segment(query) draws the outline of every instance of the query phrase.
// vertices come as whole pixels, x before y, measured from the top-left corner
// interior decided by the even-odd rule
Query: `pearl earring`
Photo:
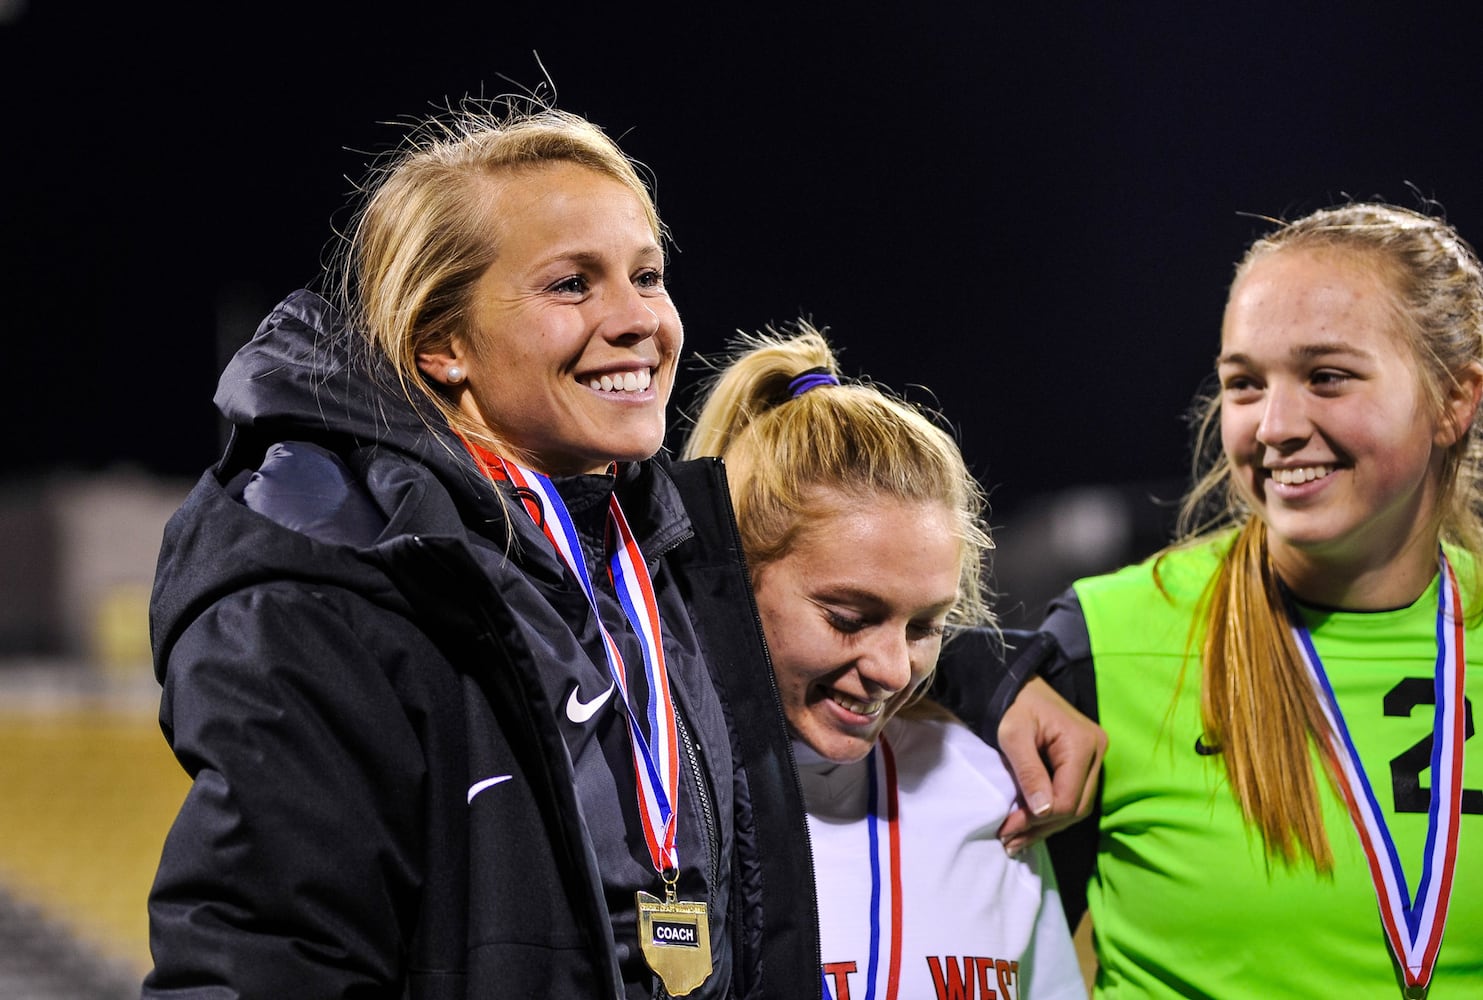
[[[445,377],[448,384],[453,385],[461,384],[465,379],[466,375],[463,369],[457,366],[451,366],[446,370]]]

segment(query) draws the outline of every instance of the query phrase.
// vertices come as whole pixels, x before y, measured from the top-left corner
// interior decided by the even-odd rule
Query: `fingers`
[[[1107,740],[1105,731],[1078,713],[1066,719],[1064,728],[1051,737],[1045,750],[1053,776],[1054,796],[1053,817],[1065,819],[1061,827],[1088,817],[1094,807]],[[1067,711],[1074,712],[1068,704]]]
[[[1034,698],[1025,703],[1023,692],[1006,713],[998,732],[1001,752],[1004,756],[1014,777],[1026,810],[1035,818],[1043,817],[1054,809],[1055,791],[1051,775],[1040,747],[1040,725],[1034,710]]]
[[[1035,841],[1029,835],[1030,828],[1027,814],[1024,809],[1017,807],[1012,809],[1000,827],[999,838],[1012,858],[1017,855]]]
[[[1016,856],[1045,835],[1036,823],[1043,817],[1051,814],[1054,808],[1055,792],[1051,774],[1037,744],[1039,726],[1033,709],[1034,697],[1025,700],[1023,691],[1006,713],[998,732],[1000,747],[1017,785],[1023,806],[1013,809],[1000,828],[999,835],[1010,856]]]
[[[1101,766],[1107,743],[1106,733],[1068,703],[1038,677],[1030,681],[1006,713],[999,730],[999,743],[1022,794],[1024,809],[1011,815],[1001,828],[1000,837],[1012,854],[1089,815],[1094,807]]]
[[[1076,817],[1078,821],[1085,818],[1091,814],[1095,806],[1100,785],[1100,773],[1107,747],[1107,737],[1105,731],[1096,726],[1096,736],[1095,753],[1088,769],[1082,786],[1081,797],[1076,810]]]

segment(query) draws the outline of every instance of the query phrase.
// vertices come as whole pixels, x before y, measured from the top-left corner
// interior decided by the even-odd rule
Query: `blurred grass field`
[[[161,736],[152,704],[145,698],[126,699],[122,705],[87,697],[46,699],[46,704],[14,706],[15,698],[0,698],[0,886],[11,898],[69,934],[82,951],[140,977],[150,968],[146,899],[166,832],[189,784]]]

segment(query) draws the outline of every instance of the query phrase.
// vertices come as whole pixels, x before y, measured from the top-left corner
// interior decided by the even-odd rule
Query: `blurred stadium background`
[[[164,835],[189,783],[160,735],[157,719],[158,691],[149,662],[147,599],[163,523],[184,497],[189,484],[126,472],[83,476],[59,474],[6,485],[0,499],[0,673],[0,994],[6,1000],[105,1000],[139,996],[139,982],[149,965],[145,901]]]
[[[1164,539],[1180,483],[1140,481],[1182,468],[1187,430],[1177,416],[1209,367],[1231,262],[1269,216],[1291,217],[1354,195],[1440,209],[1477,243],[1483,234],[1483,131],[1477,128],[1483,77],[1470,5],[1078,4],[714,5],[634,10],[625,5],[421,4],[415,10],[327,4],[200,5],[0,2],[0,78],[10,155],[0,157],[0,322],[16,350],[0,408],[0,722],[0,1000],[134,997],[148,958],[145,900],[163,837],[186,783],[158,731],[145,610],[161,528],[190,483],[212,456],[207,391],[226,356],[279,295],[311,279],[347,185],[396,120],[437,98],[560,82],[561,103],[609,128],[664,180],[660,203],[684,253],[675,255],[691,350],[717,352],[728,333],[807,313],[850,345],[846,360],[951,416],[972,466],[994,490],[995,572],[1005,622],[1028,624],[1070,580],[1147,554]]]

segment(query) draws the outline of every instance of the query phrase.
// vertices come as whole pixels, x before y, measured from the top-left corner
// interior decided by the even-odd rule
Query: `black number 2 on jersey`
[[[1429,734],[1390,761],[1395,812],[1425,813],[1429,809],[1431,789],[1421,785],[1420,776],[1422,771],[1430,767],[1433,748],[1433,735]],[[1417,706],[1435,706],[1434,683],[1430,678],[1413,677],[1404,679],[1389,691],[1384,699],[1384,715],[1389,716],[1409,717]],[[1483,790],[1463,789],[1461,807],[1464,813],[1483,814]],[[1471,739],[1475,733],[1470,699],[1464,699],[1464,739]]]

